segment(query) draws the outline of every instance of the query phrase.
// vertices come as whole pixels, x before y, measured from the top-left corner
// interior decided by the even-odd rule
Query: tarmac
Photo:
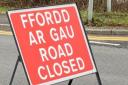
[[[108,27],[110,26],[102,27],[89,27],[85,26],[85,29],[88,34],[101,35],[120,35],[120,36],[124,35],[128,36],[128,27],[119,27],[121,26],[113,27]],[[11,28],[9,24],[1,24],[0,27],[0,31],[11,31]]]

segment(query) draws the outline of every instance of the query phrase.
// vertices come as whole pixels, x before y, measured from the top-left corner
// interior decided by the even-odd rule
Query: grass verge
[[[5,14],[8,9],[9,11],[9,8],[7,7],[0,6],[0,14]]]
[[[114,12],[106,13],[108,12],[100,13],[94,12],[93,21],[92,22],[93,26],[101,27],[102,26],[124,26],[128,27],[128,13]],[[85,25],[86,24],[87,26],[87,11],[82,11],[84,10],[80,11],[80,13],[82,17],[82,19]]]

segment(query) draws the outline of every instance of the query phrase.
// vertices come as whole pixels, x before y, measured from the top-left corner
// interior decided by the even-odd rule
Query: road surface
[[[95,44],[91,44],[92,49],[96,63],[98,67],[98,68],[101,78],[103,85],[128,85],[128,49],[128,42],[123,42],[118,41],[112,43],[120,43],[120,46],[114,46]],[[0,35],[0,85],[8,85],[13,71],[18,54],[13,37],[11,35],[7,36],[3,35]],[[91,74],[93,75],[84,76],[79,78],[74,79],[73,84],[71,85],[98,85],[95,74]],[[14,80],[13,85],[28,85],[24,72],[21,62],[18,66],[18,67]],[[54,85],[67,85],[68,81],[67,81],[60,83]]]

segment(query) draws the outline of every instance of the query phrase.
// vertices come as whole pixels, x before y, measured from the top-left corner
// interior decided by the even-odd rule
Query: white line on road
[[[105,45],[116,46],[120,46],[120,44],[111,43],[101,42],[93,41],[89,41],[90,43],[97,44]]]
[[[0,24],[0,26],[10,26],[10,24]]]

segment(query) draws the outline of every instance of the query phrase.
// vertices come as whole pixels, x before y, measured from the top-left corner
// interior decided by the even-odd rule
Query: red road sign
[[[65,5],[61,5],[45,7],[26,9],[10,11],[8,13],[15,37],[16,37],[16,41],[18,45],[27,74],[31,85],[38,85],[36,84],[43,85],[53,84],[55,83],[70,79],[89,74],[96,72],[96,70],[92,57],[89,47],[87,39],[84,32],[84,28],[83,28],[77,8],[76,4],[69,4]]]

